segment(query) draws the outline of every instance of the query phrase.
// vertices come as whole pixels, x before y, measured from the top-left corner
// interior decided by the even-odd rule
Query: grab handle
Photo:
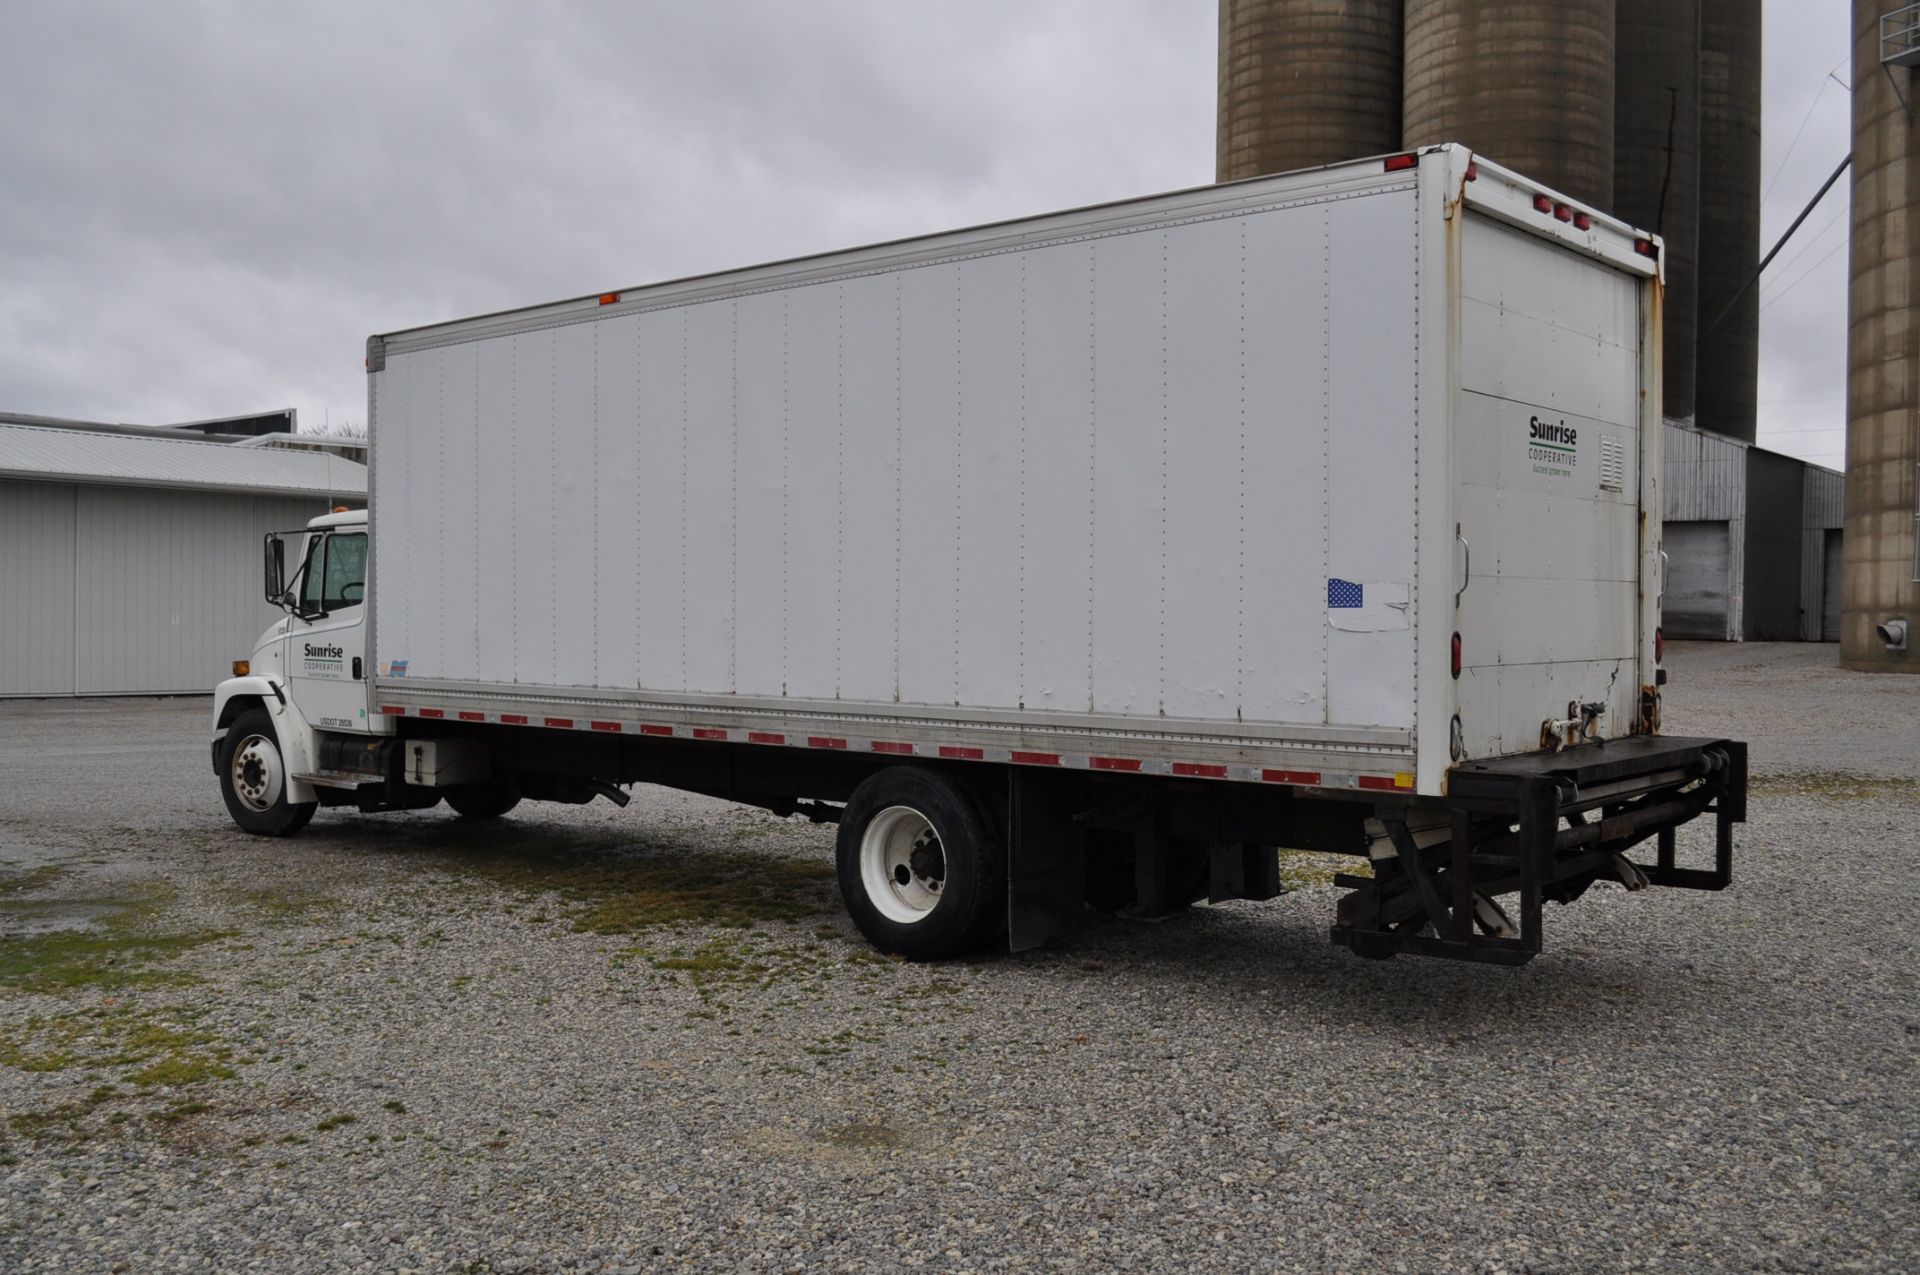
[[[1456,525],[1456,540],[1465,548],[1464,576],[1462,584],[1455,594],[1455,607],[1459,607],[1461,597],[1466,591],[1471,581],[1471,544]]]

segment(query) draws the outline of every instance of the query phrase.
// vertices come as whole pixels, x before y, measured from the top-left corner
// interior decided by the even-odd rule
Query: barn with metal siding
[[[331,454],[234,445],[181,436],[179,432],[0,416],[0,697],[208,692],[278,614],[261,596],[261,540],[266,531],[296,527],[338,502],[365,503],[366,467]]]
[[[1667,422],[1663,544],[1667,557],[1663,609],[1665,634],[1670,638],[1704,640],[1837,640],[1840,552],[1845,475],[1723,435]]]
[[[1803,537],[1801,587],[1802,600],[1800,636],[1802,640],[1836,642],[1840,641],[1845,474],[1819,466],[1807,465],[1804,474]]]
[[[1747,444],[1669,422],[1665,442],[1665,500],[1663,540],[1667,557],[1663,610],[1666,635],[1675,639],[1737,640],[1743,636],[1743,588],[1746,541]]]

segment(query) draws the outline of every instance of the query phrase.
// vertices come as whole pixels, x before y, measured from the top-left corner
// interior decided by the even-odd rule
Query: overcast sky
[[[364,418],[363,345],[366,334],[705,271],[1207,182],[1213,175],[1215,0],[651,2],[559,4],[130,3],[0,0],[0,410],[155,423],[294,405],[305,428]],[[1844,412],[1844,182],[1771,271],[1763,301],[1761,442],[1837,465]],[[1848,55],[1846,3],[1770,0],[1766,25],[1765,236],[1783,228],[1847,148],[1847,91],[1822,76]]]

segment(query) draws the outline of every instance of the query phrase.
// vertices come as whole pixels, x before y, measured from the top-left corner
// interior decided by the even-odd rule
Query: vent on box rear
[[[1602,490],[1620,492],[1624,486],[1625,452],[1624,444],[1615,436],[1603,434],[1600,439],[1599,486]]]

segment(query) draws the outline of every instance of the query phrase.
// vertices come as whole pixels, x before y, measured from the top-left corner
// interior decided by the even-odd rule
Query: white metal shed
[[[336,503],[365,504],[366,467],[326,453],[237,446],[155,431],[0,418],[0,697],[208,692],[278,614],[261,596],[261,538],[267,531],[296,527]]]

